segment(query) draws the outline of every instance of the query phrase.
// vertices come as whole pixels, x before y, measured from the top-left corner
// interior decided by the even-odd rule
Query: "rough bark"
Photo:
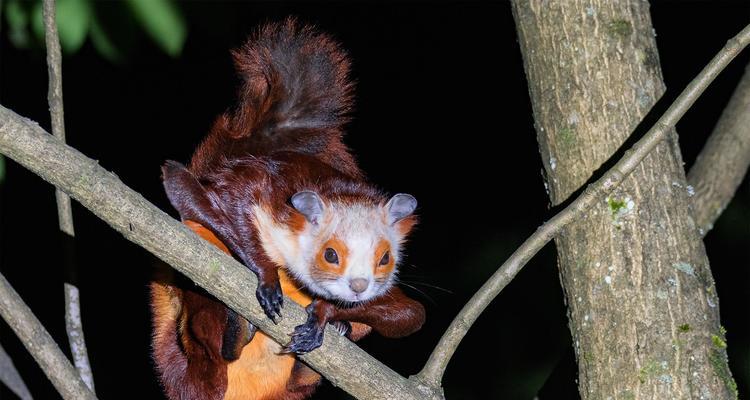
[[[32,400],[32,397],[25,383],[21,377],[9,355],[5,351],[1,345],[0,347],[0,382],[4,383],[11,391],[22,400]]]
[[[707,142],[688,174],[688,183],[694,187],[695,195],[693,199],[694,217],[697,225],[704,235],[713,228],[713,224],[730,202],[743,179],[750,164],[750,65],[747,65],[745,72]]]
[[[62,57],[56,22],[56,7],[55,0],[44,0],[43,9],[49,83],[48,88],[48,102],[50,110],[52,134],[65,143],[65,133],[62,82]],[[64,284],[66,330],[72,357],[75,365],[84,381],[90,389],[94,392],[94,383],[82,326],[79,290],[73,282]],[[69,277],[75,276],[74,243],[75,232],[70,197],[61,190],[56,188],[55,192],[58,214],[58,220],[63,240],[64,253],[63,264]]]
[[[718,301],[701,237],[689,211],[690,197],[674,130],[607,199],[602,198],[581,219],[568,225],[556,240],[561,277],[569,308],[569,320],[579,367],[579,389],[583,399],[639,399],[736,398],[736,389],[727,365],[724,337],[719,322]],[[664,91],[656,45],[647,2],[638,0],[611,2],[602,0],[551,2],[515,0],[513,9],[533,107],[538,139],[553,204],[559,204],[588,180],[594,171],[618,149]]]
[[[96,400],[96,396],[91,392],[49,334],[5,278],[0,273],[0,314],[17,335],[21,341],[37,362],[60,394],[66,400]]]
[[[284,318],[276,326],[267,318],[255,298],[257,279],[248,269],[206,241],[202,240],[188,228],[163,212],[125,185],[113,174],[104,169],[96,162],[48,134],[35,123],[0,106],[0,153],[4,154],[64,191],[132,242],[138,244],[175,268],[254,324],[279,343],[286,344],[295,326],[305,321],[307,315],[300,306],[288,299],[284,302]],[[442,399],[439,389],[427,387],[418,382],[406,379],[370,356],[347,339],[338,335],[335,329],[328,327],[323,345],[319,349],[299,357],[335,384],[359,399]]]

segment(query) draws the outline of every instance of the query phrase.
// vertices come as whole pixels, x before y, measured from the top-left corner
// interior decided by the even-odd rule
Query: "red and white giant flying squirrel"
[[[416,200],[411,195],[398,194],[389,198],[368,183],[342,140],[343,128],[353,101],[348,56],[332,38],[292,19],[263,26],[232,54],[243,81],[237,107],[219,117],[186,166],[168,160],[162,169],[165,192],[185,224],[207,240],[239,260],[259,277],[256,297],[269,318],[280,316],[284,294],[307,309],[308,320],[294,330],[290,342],[283,348],[236,313],[177,274],[166,272],[152,283],[153,355],[166,394],[171,400],[230,399],[302,399],[311,396],[322,377],[294,358],[321,345],[327,322],[355,341],[373,330],[387,337],[402,337],[418,330],[425,320],[424,306],[408,297],[394,284],[403,243],[415,223]]]

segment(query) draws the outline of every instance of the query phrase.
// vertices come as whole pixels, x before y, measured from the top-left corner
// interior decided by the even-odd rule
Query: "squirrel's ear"
[[[412,195],[400,193],[395,195],[389,200],[385,206],[387,213],[387,220],[390,225],[392,225],[405,218],[413,214],[417,206],[417,200]]]
[[[312,191],[301,191],[292,196],[291,199],[292,206],[306,218],[306,220],[315,225],[319,223],[322,217],[324,210],[324,205],[318,194]]]
[[[165,191],[170,202],[179,213],[183,220],[190,219],[195,219],[202,211],[206,212],[210,209],[209,202],[207,201],[203,187],[189,170],[183,165],[175,161],[167,160],[162,168],[162,178]]]

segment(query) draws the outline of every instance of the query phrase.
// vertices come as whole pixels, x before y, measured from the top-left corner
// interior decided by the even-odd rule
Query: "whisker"
[[[431,302],[432,304],[437,305],[437,302],[423,291],[419,289],[414,286],[408,284],[401,281],[400,283],[412,289],[420,294],[427,300]]]
[[[417,281],[407,280],[401,279],[398,281],[403,282],[407,282],[412,284],[417,285],[423,286],[439,290],[449,294],[453,294],[455,293],[451,290],[438,286],[423,282]]]

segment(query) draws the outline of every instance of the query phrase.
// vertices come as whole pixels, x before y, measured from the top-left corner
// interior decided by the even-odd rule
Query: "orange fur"
[[[316,269],[318,269],[322,272],[327,274],[340,275],[346,270],[348,255],[348,248],[344,242],[334,236],[325,243],[320,249],[316,257]],[[331,248],[335,250],[338,256],[338,264],[330,263],[326,261],[324,255],[327,248]]]
[[[396,227],[398,231],[401,236],[406,237],[411,231],[417,223],[417,217],[411,215],[401,220],[396,223]]]
[[[389,255],[389,261],[384,265],[380,265],[380,261],[386,252],[390,252],[391,249],[390,244],[387,240],[383,240],[381,239],[376,248],[375,252],[376,258],[375,256],[376,263],[374,267],[374,273],[376,277],[386,277],[392,272],[395,267],[395,260],[392,254]]]
[[[151,284],[151,303],[153,311],[154,340],[154,351],[165,358],[173,358],[169,351],[170,347],[168,342],[173,340],[178,324],[178,317],[182,311],[181,300],[181,289],[171,285],[172,278],[172,274],[171,270],[165,269],[159,271],[159,276]]]
[[[290,228],[295,234],[299,234],[306,226],[307,222],[303,215],[298,213],[293,213],[289,218],[287,222]]]
[[[295,356],[288,354],[278,354],[282,348],[272,339],[261,332],[257,332],[251,341],[243,347],[240,358],[227,365],[228,384],[224,400],[241,400],[256,399],[260,400],[285,399],[294,399],[299,397],[288,391],[287,386],[291,379],[296,360]],[[279,276],[283,293],[292,300],[304,307],[312,303],[312,298],[308,295],[287,275],[285,271],[280,269]],[[185,224],[206,240],[228,253],[227,249],[212,232],[199,224],[192,221],[185,221]],[[322,377],[313,371],[303,369],[303,385],[313,385],[318,383]]]
[[[250,342],[243,347],[237,360],[226,363],[226,390],[223,395],[223,400],[300,400],[306,398],[320,381],[322,376],[298,361],[293,354],[279,354],[281,346],[262,332],[258,331]],[[151,284],[154,331],[154,354],[161,354],[161,359],[171,359],[175,360],[171,365],[184,369],[184,361],[178,357],[177,348],[169,342],[174,342],[176,333],[180,341],[182,350],[189,354],[201,348],[186,331],[189,317],[194,313],[183,301],[182,290],[174,285],[171,270],[165,270],[164,274]],[[282,291],[288,298],[304,307],[311,303],[312,299],[287,273],[284,269],[279,269],[279,275]],[[228,249],[212,232],[196,222],[185,220],[185,224],[205,240],[228,253]],[[331,247],[337,251],[341,265],[334,267],[344,269],[348,253],[345,244],[334,237],[322,248]],[[369,334],[372,328],[364,323],[351,322],[350,338],[357,340]],[[321,253],[321,264],[335,268],[325,261]]]

